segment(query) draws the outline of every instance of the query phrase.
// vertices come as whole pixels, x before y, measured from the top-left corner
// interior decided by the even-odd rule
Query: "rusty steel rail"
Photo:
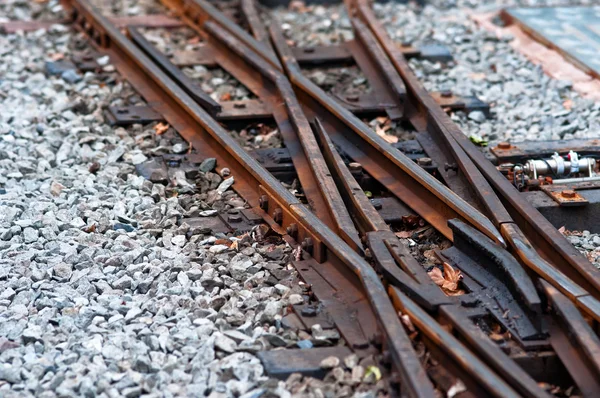
[[[522,263],[530,268],[568,296],[599,322],[600,272],[580,253],[529,203],[518,192],[467,138],[441,109],[423,87],[411,70],[404,56],[391,40],[373,13],[367,0],[354,0],[347,2],[350,13],[361,18],[373,33],[406,84],[411,100],[426,119],[426,129],[442,139],[454,155],[464,175],[480,198],[489,198],[491,204],[485,206],[504,237]],[[500,195],[501,203],[495,193]]]
[[[275,68],[282,64],[291,81],[300,88],[297,92],[306,113],[316,120],[316,130],[319,136],[331,170],[336,169],[337,176],[336,182],[340,191],[347,190],[353,185],[347,177],[340,178],[344,171],[331,150],[327,151],[327,135],[324,127],[318,118],[329,119],[323,108],[315,110],[315,101],[333,115],[326,124],[329,132],[329,127],[340,128],[339,119],[343,122],[341,128],[351,126],[356,119],[345,109],[326,99],[324,93],[301,75],[299,68],[274,25],[271,29],[271,36],[281,59],[272,59],[268,51],[263,48],[268,46],[259,27],[250,27],[262,44],[257,42],[243,31],[233,27],[214,8],[200,0],[186,2],[178,2],[183,8],[174,7],[188,23],[206,36],[206,31],[214,30],[213,21],[223,23],[222,28],[232,33],[238,40],[236,46],[247,45],[247,50],[254,51]],[[579,304],[586,311],[597,319],[596,302],[586,291],[580,288],[539,258],[520,231],[511,225],[512,220],[486,180],[454,140],[445,133],[433,130],[432,135],[442,139],[451,149],[466,175],[470,184],[476,186],[475,192],[478,200],[510,239],[512,246],[517,249],[521,259],[527,259],[528,265],[550,280]],[[507,358],[501,359],[488,340],[475,338],[472,330],[464,325],[469,323],[460,317],[458,309],[450,310],[451,306],[442,306],[443,302],[438,302],[440,313],[453,320],[457,329],[469,336],[474,349],[493,363],[494,367],[526,395],[531,396],[539,396],[543,395],[532,380],[522,376]],[[414,281],[399,272],[393,267],[398,264],[410,274],[413,270],[406,260],[406,253],[400,248],[399,253],[391,250],[393,259],[385,258],[384,251],[377,252],[381,257],[375,257],[382,271],[389,278],[400,285],[422,303],[432,304],[431,297],[426,298],[416,292],[426,286],[415,286]],[[356,198],[352,201],[345,200],[352,212],[364,221],[360,232],[365,232],[364,214],[370,214],[363,199]],[[361,29],[361,40],[365,43],[373,45],[373,37],[369,35],[361,21],[353,20],[355,29]],[[393,244],[383,234],[374,239],[369,239],[371,250],[384,243],[388,248]],[[377,62],[389,80],[395,78],[385,62]],[[517,283],[516,287],[523,292],[523,282],[529,278],[524,275],[513,279]],[[440,128],[436,123],[432,123],[428,114],[422,126]],[[247,0],[244,11],[256,15]],[[306,96],[302,96],[303,92],[314,99],[313,104]],[[339,145],[348,153],[349,146]],[[196,24],[196,20],[205,20],[204,24]],[[419,120],[413,115],[411,119],[418,124]],[[362,164],[369,161],[365,158],[360,158]],[[418,274],[412,273],[411,277],[418,279]],[[257,23],[255,17],[246,19]],[[382,54],[375,49],[371,54]],[[359,127],[358,131],[370,135]],[[439,225],[432,223],[440,231]],[[410,205],[414,206],[414,201],[410,201]],[[339,137],[335,144],[340,144]],[[346,200],[349,195],[342,195]],[[536,290],[529,287],[530,292]]]
[[[373,66],[381,70],[395,97],[395,106],[386,110],[390,117],[406,118],[427,131],[439,147],[449,148],[464,172],[463,181],[444,181],[457,190],[472,189],[477,207],[488,213],[500,231],[474,208],[396,150],[385,143],[349,111],[332,100],[304,76],[276,26],[267,35],[252,0],[241,0],[242,13],[254,38],[202,0],[162,0],[178,11],[182,19],[201,34],[221,67],[232,74],[271,107],[287,147],[295,148],[290,154],[311,208],[300,203],[226,134],[214,118],[218,110],[213,103],[207,102],[201,91],[192,96],[185,80],[178,78],[180,72],[133,28],[128,30],[132,42],[84,0],[72,0],[74,22],[110,55],[117,68],[152,106],[197,149],[231,169],[236,179],[235,190],[277,231],[294,247],[302,242],[306,258],[303,267],[343,266],[353,271],[362,284],[401,379],[401,386],[409,396],[433,396],[433,389],[390,302],[390,295],[397,309],[410,316],[433,355],[462,379],[473,395],[547,397],[536,381],[474,325],[489,310],[501,323],[497,309],[491,308],[477,286],[486,279],[503,286],[515,312],[515,338],[526,350],[551,348],[565,365],[582,392],[597,391],[596,384],[582,376],[600,376],[596,355],[600,350],[600,343],[595,333],[564,293],[589,315],[598,318],[598,305],[594,298],[547,263],[542,264],[482,174],[452,135],[443,129],[432,114],[415,99],[414,84],[396,70],[398,62],[385,56],[387,49],[379,39],[369,18],[352,18],[352,24]],[[454,240],[455,246],[437,254],[445,261],[464,267],[469,293],[458,299],[444,295],[374,208],[338,154],[336,146],[358,161],[393,193],[428,216],[424,216],[436,229]],[[504,236],[520,259],[552,283],[529,277],[515,259],[503,249]],[[377,270],[385,277],[389,296],[371,266],[359,256],[367,247]],[[552,307],[553,313],[546,313],[534,282]],[[452,326],[461,343],[438,324],[441,320]],[[350,343],[354,332],[340,329]],[[213,112],[212,116],[201,108],[196,102]],[[425,196],[407,194],[412,189]],[[340,318],[338,327],[348,321]]]
[[[290,74],[288,68],[294,59],[287,57],[286,71],[291,82],[295,88],[299,87],[304,91],[295,93],[309,117],[311,107],[320,117],[324,125],[333,133],[343,129],[347,134],[338,134],[332,138],[338,145],[342,145],[356,161],[362,164],[365,170],[401,200],[410,204],[413,209],[445,236],[452,240],[452,234],[447,224],[448,219],[460,218],[475,226],[494,240],[503,243],[503,238],[490,220],[399,151],[391,148],[387,143],[347,109],[334,101],[300,72],[299,68],[293,68],[294,73]],[[284,70],[276,54],[268,50],[265,44],[257,40],[228,19],[209,3],[203,0],[161,0],[164,4],[173,10],[178,16],[204,37],[208,36],[204,27],[207,22],[217,24],[282,73]],[[280,40],[274,43],[278,50],[282,50],[285,44]],[[331,121],[336,126],[328,126]]]
[[[501,242],[507,241],[511,249],[524,265],[551,283],[596,320],[600,320],[600,292],[595,288],[600,282],[597,277],[584,278],[570,267],[557,267],[540,256],[539,251],[546,253],[537,246],[533,246],[512,219],[486,179],[455,139],[458,134],[469,144],[470,143],[422,87],[408,67],[401,52],[390,41],[377,23],[366,2],[357,3],[363,23],[355,20],[353,25],[363,28],[360,35],[378,40],[390,58],[407,87],[412,113],[410,120],[424,129],[451,153],[463,172],[462,181],[457,179],[455,189],[464,193],[472,191],[471,203],[479,203],[495,222],[496,226],[459,196],[454,193],[377,135],[348,110],[332,99],[304,75],[274,23],[270,27],[272,39],[281,59],[277,59],[264,42],[260,42],[224,16],[205,0],[162,0],[187,23],[205,37],[204,23],[217,24],[278,70],[284,67],[306,114],[312,117],[318,116],[332,136],[333,141],[356,161],[360,163],[366,171],[448,238],[452,240],[452,233],[447,224],[448,220],[458,218],[465,220],[496,241]],[[588,273],[593,276],[599,273],[560,235],[559,246],[566,243],[575,254],[571,256],[578,264],[587,263]],[[379,61],[380,68],[386,71],[386,76],[392,76],[392,71],[384,61]],[[368,26],[373,33],[364,30],[364,26]],[[351,14],[354,6],[349,2]],[[261,30],[255,26],[252,31]]]
[[[132,42],[85,0],[71,0],[73,23],[93,40],[95,44],[110,56],[117,69],[125,76],[136,90],[187,140],[206,155],[215,156],[220,164],[231,169],[236,179],[234,188],[273,228],[285,235],[287,228],[295,227],[296,240],[288,239],[293,243],[306,238],[313,239],[315,257],[324,263],[340,263],[354,272],[361,282],[375,314],[396,368],[401,374],[403,389],[411,396],[434,397],[433,387],[420,363],[385,290],[376,273],[364,260],[318,218],[286,190],[233,140],[222,127],[161,69]],[[277,218],[269,215],[277,213]]]

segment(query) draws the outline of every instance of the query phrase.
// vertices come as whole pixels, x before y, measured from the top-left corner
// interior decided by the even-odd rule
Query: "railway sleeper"
[[[402,327],[398,328],[397,318],[387,305],[387,297],[380,296],[378,282],[362,259],[345,250],[348,246],[333,234],[302,205],[276,186],[276,180],[263,174],[260,167],[247,156],[235,151],[234,142],[226,138],[208,115],[198,118],[202,113],[183,92],[155,68],[118,33],[84,4],[78,11],[77,23],[101,46],[118,57],[116,62],[148,101],[155,95],[126,63],[133,53],[147,75],[159,83],[168,95],[176,95],[180,102],[161,107],[167,120],[191,141],[201,142],[183,121],[200,123],[220,145],[224,142],[231,146],[227,150],[231,156],[220,152],[224,164],[241,162],[246,165],[246,173],[239,166],[234,169],[248,179],[235,188],[255,203],[254,213],[268,223],[273,230],[283,235],[289,243],[302,249],[302,259],[293,264],[299,272],[316,289],[315,294],[325,306],[334,323],[354,350],[366,350],[372,345],[388,349],[395,369],[401,373],[401,387],[414,396],[431,396],[430,383],[425,381],[422,369],[414,362],[402,339]],[[401,285],[419,301],[430,305],[430,311],[445,315],[473,348],[474,354],[443,329],[398,289],[391,287],[389,292],[399,309],[408,314],[423,334],[423,338],[433,354],[463,379],[473,393],[485,392],[498,396],[515,396],[519,394],[541,397],[545,393],[528,377],[513,367],[515,363],[498,354],[503,351],[484,337],[474,338],[475,332],[469,328],[471,318],[483,319],[485,313],[498,321],[498,311],[483,310],[451,311],[459,305],[435,289],[425,270],[408,255],[405,248],[389,230],[385,221],[375,223],[375,206],[359,194],[360,202],[348,207],[359,219],[355,224],[371,250],[367,257],[373,258],[383,272],[391,275],[390,281]],[[520,322],[500,321],[505,329],[518,334],[517,342],[531,350],[543,348],[544,344],[526,344],[531,341],[540,339],[546,334],[540,308],[540,301],[531,281],[516,261],[488,237],[459,220],[449,225],[455,244],[453,248],[439,253],[440,257],[455,263],[467,276],[463,282],[468,291],[461,307],[494,305],[482,290],[500,290],[520,304],[513,309],[524,316]],[[329,147],[328,165],[331,171],[337,163],[338,180],[332,176],[346,204],[352,201],[341,185],[356,180],[345,175],[342,181],[339,177],[348,167],[335,156],[335,151],[327,140],[328,134],[318,118],[314,118],[315,125],[311,128],[320,138],[321,149]],[[585,328],[586,323],[575,307],[558,292],[550,292],[543,284],[547,295],[554,294],[553,306],[567,328],[575,323]],[[588,328],[576,335],[580,347],[583,340],[596,344]],[[573,377],[571,356],[558,353]],[[351,284],[331,290],[333,281]],[[247,184],[257,179],[268,182],[254,187]],[[583,349],[583,356],[589,360],[593,351]],[[586,369],[590,372],[596,372],[593,359]],[[178,111],[178,105],[187,111],[191,118]],[[352,291],[360,279],[363,288]],[[498,299],[501,306],[515,305]],[[490,363],[482,364],[477,356],[487,359]],[[414,288],[421,285],[431,285],[431,289]],[[98,25],[103,26],[97,34],[92,28]],[[349,274],[353,277],[338,277],[336,273]],[[353,305],[364,310],[348,311]],[[566,308],[576,312],[569,318]],[[362,292],[365,299],[356,301]],[[510,283],[499,282],[508,277]],[[585,392],[589,387],[579,386]]]

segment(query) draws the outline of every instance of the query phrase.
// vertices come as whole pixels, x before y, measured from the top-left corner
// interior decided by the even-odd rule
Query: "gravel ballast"
[[[399,43],[411,44],[416,47],[425,44],[441,44],[449,48],[454,60],[446,65],[416,58],[410,60],[410,64],[425,88],[431,91],[441,91],[450,90],[459,95],[466,96],[474,95],[491,105],[492,117],[487,121],[479,111],[469,115],[462,112],[453,113],[452,117],[467,135],[475,134],[493,143],[500,141],[548,140],[582,138],[597,138],[600,134],[600,104],[582,97],[572,89],[571,82],[552,79],[544,74],[541,67],[534,65],[510,46],[510,38],[500,40],[491,33],[478,27],[468,16],[472,13],[488,12],[499,8],[499,2],[458,2],[461,7],[453,7],[457,2],[441,1],[421,7],[414,3],[404,4],[390,2],[374,4],[375,13],[392,38]],[[335,44],[353,37],[352,30],[343,5],[325,6],[297,7],[302,13],[280,8],[275,14],[287,36],[298,45],[309,46]],[[501,6],[522,5],[553,5],[586,4],[586,2],[562,1],[536,2],[501,2]]]
[[[160,155],[184,154],[190,147],[171,129],[158,136],[156,124],[119,129],[107,125],[102,112],[108,104],[140,103],[130,86],[121,80],[108,59],[101,58],[102,72],[82,74],[60,63],[77,47],[86,47],[82,39],[65,26],[56,25],[48,30],[0,36],[0,304],[0,397],[166,397],[185,396],[240,397],[341,396],[374,397],[386,387],[353,358],[336,361],[325,381],[293,376],[285,382],[267,378],[256,352],[285,347],[339,344],[339,338],[324,342],[317,327],[312,334],[284,328],[281,322],[291,304],[299,304],[309,297],[289,264],[294,253],[284,242],[261,239],[259,230],[239,237],[195,229],[181,220],[247,206],[228,186],[230,176],[209,158],[193,178],[181,170],[169,169],[165,180],[149,181],[135,170]],[[479,134],[489,141],[597,137],[600,105],[581,98],[566,82],[550,80],[506,44],[471,24],[465,11],[446,2],[421,9],[414,5],[392,4],[376,5],[376,10],[395,39],[417,44],[434,41],[450,46],[456,62],[446,67],[416,60],[410,62],[429,90],[452,89],[461,95],[475,95],[493,104],[493,117],[489,121],[458,113],[452,117],[469,133]],[[297,14],[284,9],[275,12],[297,44],[327,44],[353,37],[343,7],[310,7]],[[59,19],[63,14],[57,0],[41,3],[13,0],[0,3],[0,20]],[[162,11],[154,2],[102,1],[106,10],[123,16]],[[596,262],[600,238],[584,232],[569,236],[570,241]],[[217,83],[202,79],[205,70],[187,70],[222,96]],[[279,142],[266,144],[241,137],[247,147],[279,146]],[[571,109],[564,109],[565,100],[572,103]]]
[[[4,110],[0,116],[0,373],[0,397],[150,397],[201,396],[221,397],[292,396],[290,391],[344,396],[361,390],[369,397],[384,387],[357,362],[349,358],[350,368],[341,363],[334,369],[337,376],[326,383],[297,377],[285,382],[267,378],[256,353],[264,350],[341,344],[339,333],[324,332],[319,326],[305,332],[283,327],[282,320],[290,305],[310,300],[310,293],[297,279],[289,263],[293,250],[279,238],[264,239],[261,227],[241,236],[224,235],[188,225],[185,221],[247,206],[230,188],[232,176],[211,159],[203,159],[193,177],[185,170],[174,167],[153,173],[148,181],[135,170],[157,160],[157,156],[187,153],[190,148],[173,130],[156,124],[123,128],[107,126],[102,112],[108,105],[137,104],[142,100],[122,79],[106,57],[100,57],[101,72],[81,74],[64,61],[76,50],[90,46],[66,26],[56,25],[49,30],[0,36],[0,107]]]
[[[63,396],[203,396],[206,391],[243,395],[266,382],[262,366],[253,353],[276,345],[294,345],[299,337],[279,325],[289,299],[303,293],[286,266],[290,248],[283,244],[258,244],[249,235],[236,238],[196,232],[177,220],[212,209],[244,207],[244,203],[230,190],[219,191],[223,178],[209,170],[196,180],[201,192],[189,190],[190,181],[175,172],[176,182],[168,185],[155,184],[136,174],[134,166],[152,155],[148,141],[156,140],[166,152],[176,152],[177,146],[155,134],[151,126],[135,126],[129,129],[107,127],[101,110],[130,91],[107,64],[101,74],[69,72],[50,76],[59,54],[69,54],[74,39],[67,27],[55,26],[50,30],[0,37],[2,52],[2,113],[0,117],[2,188],[0,219],[0,396]],[[270,389],[283,388],[274,383]]]

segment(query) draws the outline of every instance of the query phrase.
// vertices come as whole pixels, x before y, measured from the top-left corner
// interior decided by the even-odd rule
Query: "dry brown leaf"
[[[437,286],[443,286],[446,281],[444,278],[442,271],[437,267],[435,267],[430,271],[427,273]]]
[[[154,126],[155,133],[158,135],[161,135],[165,133],[169,128],[170,127],[168,124],[164,123],[159,123]]]
[[[459,289],[459,283],[462,278],[461,270],[455,270],[449,263],[443,262],[443,273],[438,267],[434,267],[428,274],[432,279],[434,283],[441,287],[446,294],[451,296],[456,295],[460,295],[465,294],[463,290]]]
[[[413,231],[400,231],[395,233],[395,235],[399,238],[405,239],[411,237],[413,233]]]
[[[563,102],[564,109],[571,110],[573,103],[571,99],[568,99]]]
[[[416,215],[408,215],[406,216],[402,216],[401,219],[403,224],[408,228],[414,228],[421,227],[425,225],[425,222],[420,216]]]
[[[394,144],[398,142],[398,137],[392,135],[388,135],[386,134],[383,138],[389,143]]]
[[[444,276],[446,280],[450,283],[446,288],[450,290],[455,290],[458,288],[458,284],[462,278],[461,271],[459,270],[455,270],[451,265],[446,262],[443,263],[444,272]]]
[[[502,341],[506,339],[505,335],[493,332],[488,335],[488,337],[491,339],[495,341]]]
[[[231,99],[231,94],[229,93],[223,93],[225,94],[221,95],[220,100],[223,101],[230,101]]]
[[[430,261],[435,264],[439,264],[441,262],[440,261],[436,254],[434,249],[429,249],[431,250],[426,250],[423,252],[423,256]]]
[[[389,143],[397,143],[398,141],[398,137],[391,135],[387,134],[386,131],[387,129],[381,127],[380,125],[376,126],[376,133],[384,139]]]

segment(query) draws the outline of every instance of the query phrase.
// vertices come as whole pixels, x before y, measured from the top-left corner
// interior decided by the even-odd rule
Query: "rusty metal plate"
[[[329,370],[320,366],[321,361],[327,357],[334,356],[342,360],[353,352],[346,346],[337,346],[335,347],[322,347],[311,349],[289,349],[266,351],[259,352],[257,355],[269,376],[284,380],[293,373],[300,373],[304,375],[319,378],[323,378]]]
[[[101,67],[96,60],[104,55],[100,53],[95,51],[88,51],[86,52],[75,53],[71,58],[72,61],[79,70],[83,72],[91,71],[95,71]]]
[[[253,99],[247,99],[249,100],[231,101],[224,101],[220,103],[222,110],[215,117],[220,121],[229,121],[242,120],[246,121],[255,119],[258,120],[272,118],[272,113],[267,104],[259,100]]]
[[[542,191],[543,191],[554,200],[561,206],[580,206],[585,205],[589,203],[587,199],[582,196],[576,191],[567,186],[559,185],[544,185],[540,187]]]
[[[148,106],[143,105],[141,106],[110,106],[105,114],[107,120],[111,125],[122,126],[126,126],[138,123],[145,124],[157,121],[161,121],[164,120],[161,115]]]
[[[311,286],[313,292],[326,309],[330,317],[348,344],[354,349],[362,350],[368,348],[373,337],[377,331],[376,321],[373,313],[364,294],[347,278],[352,276],[345,274],[346,270],[340,269],[333,264],[328,262],[319,264],[314,259],[301,261],[293,261],[292,264],[299,273],[302,279]]]
[[[546,8],[515,8],[506,10],[505,15],[508,19],[516,22],[528,33],[545,45],[558,51],[572,62],[585,71],[596,76],[600,76],[600,7],[550,7]]]
[[[448,91],[444,92],[430,92],[431,95],[441,107],[446,110],[455,111],[461,110],[466,112],[479,111],[483,112],[486,117],[490,117],[490,105],[473,96],[460,96]]]

